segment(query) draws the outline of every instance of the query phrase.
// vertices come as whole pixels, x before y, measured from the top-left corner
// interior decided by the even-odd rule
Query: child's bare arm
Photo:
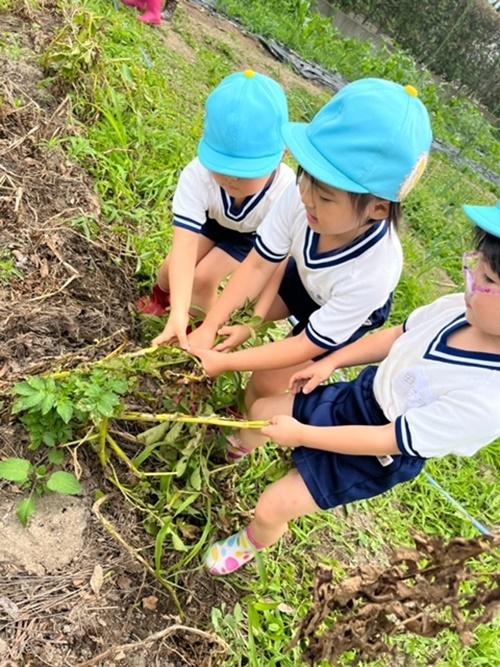
[[[206,350],[191,347],[191,351],[201,359],[207,374],[211,376],[215,376],[227,371],[251,371],[280,369],[295,365],[311,359],[324,351],[309,340],[305,334],[303,333],[296,336],[279,341],[231,353],[223,353],[212,350]]]
[[[322,427],[306,425],[289,416],[279,415],[270,419],[270,424],[262,429],[262,433],[280,446],[293,448],[303,445],[311,448],[344,454],[378,456],[400,454],[396,438],[395,424],[391,422],[385,425],[379,426],[355,425]]]
[[[403,334],[403,326],[399,325],[370,334],[334,352],[304,369],[300,370],[291,377],[289,386],[295,393],[299,391],[308,394],[320,384],[329,378],[336,369],[379,362],[386,358],[394,342]]]
[[[162,333],[154,339],[153,345],[161,345],[175,339],[177,339],[182,348],[187,346],[187,340],[186,329],[188,324],[197,253],[197,235],[192,232],[179,227],[174,227],[173,242],[169,260],[169,277],[171,310],[168,321]]]
[[[280,285],[286,268],[287,260],[277,266],[277,268],[271,278],[265,286],[255,305],[254,315],[262,318],[263,322],[286,317],[286,312],[276,314],[276,310],[273,306],[277,297]],[[231,326],[224,326],[217,331],[218,335],[227,337],[213,348],[222,352],[228,352],[242,344],[256,333],[250,325],[233,325]]]

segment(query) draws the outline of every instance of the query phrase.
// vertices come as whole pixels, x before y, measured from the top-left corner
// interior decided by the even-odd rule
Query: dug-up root
[[[336,584],[331,570],[319,568],[314,589],[314,606],[303,620],[290,647],[305,643],[304,659],[311,665],[324,661],[334,665],[344,652],[355,650],[359,660],[372,660],[396,650],[385,642],[385,638],[407,632],[426,637],[433,637],[447,628],[458,633],[464,644],[472,643],[474,629],[480,624],[490,622],[500,610],[500,574],[486,575],[470,565],[471,561],[484,554],[494,554],[500,545],[500,534],[490,538],[470,539],[456,538],[445,544],[441,537],[414,536],[416,549],[401,548],[394,550],[388,568],[372,565],[359,567],[347,578]],[[462,591],[461,584],[467,580],[467,592]]]

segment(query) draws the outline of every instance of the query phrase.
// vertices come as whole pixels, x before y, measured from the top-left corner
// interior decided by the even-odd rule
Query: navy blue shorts
[[[302,282],[298,272],[295,259],[289,258],[287,265],[278,293],[291,313],[298,321],[291,334],[296,335],[302,332],[305,328],[312,313],[320,307],[309,295]],[[317,359],[321,358],[335,349],[339,349],[353,342],[361,337],[367,332],[380,327],[386,322],[390,314],[392,303],[392,294],[386,303],[380,308],[372,312],[369,319],[369,323],[364,324],[356,330],[348,340],[329,349],[325,354],[319,355]]]
[[[298,447],[292,451],[293,459],[298,471],[319,508],[328,509],[359,500],[371,498],[387,491],[398,484],[415,478],[422,470],[425,460],[421,458],[402,455],[393,455],[393,462],[386,466],[382,465],[376,456],[360,456],[340,454],[304,447]],[[389,423],[373,395],[373,382],[377,368],[372,366],[364,369],[356,379],[350,382],[341,382],[316,388],[310,395],[296,394],[293,406],[293,417],[302,423],[317,426],[364,425],[383,425]]]
[[[200,233],[214,242],[215,247],[219,248],[225,252],[237,261],[242,262],[247,256],[254,246],[255,233],[238,232],[238,231],[226,228],[221,225],[215,220],[207,217],[206,221],[203,225]]]

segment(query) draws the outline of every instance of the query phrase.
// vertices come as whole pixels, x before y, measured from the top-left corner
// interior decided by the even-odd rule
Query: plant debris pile
[[[334,663],[345,651],[356,650],[360,659],[371,659],[392,651],[385,641],[385,637],[409,631],[422,636],[433,637],[446,628],[454,629],[466,644],[473,639],[472,632],[480,624],[490,622],[500,608],[500,575],[485,577],[472,568],[472,560],[499,547],[500,537],[464,540],[457,537],[446,544],[440,537],[414,536],[416,549],[400,548],[394,550],[388,568],[366,565],[358,567],[355,574],[338,584],[334,583],[332,571],[323,568],[318,571],[314,592],[314,606],[302,623],[291,645],[307,640],[304,659],[312,665],[324,660]],[[467,581],[467,593],[461,586]]]
[[[101,211],[88,174],[67,159],[56,143],[60,134],[67,135],[71,117],[69,97],[56,102],[41,84],[44,76],[36,60],[14,60],[0,55],[0,383],[5,385],[24,374],[38,372],[50,367],[50,361],[79,350],[79,359],[90,358],[81,350],[86,344],[91,349],[96,341],[112,337],[108,343],[112,348],[131,328],[129,303],[133,301],[133,268],[129,261],[116,255],[116,245],[102,233],[97,237],[95,223]],[[12,34],[24,45],[41,53],[54,28],[55,18],[41,30],[33,18],[28,23],[25,16],[7,15],[5,19]]]

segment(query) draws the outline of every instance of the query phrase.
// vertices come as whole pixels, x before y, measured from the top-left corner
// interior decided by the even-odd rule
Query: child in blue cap
[[[174,230],[172,248],[159,270],[157,283],[150,298],[144,299],[138,305],[140,313],[162,315],[170,301],[172,310],[164,331],[155,339],[154,344],[161,344],[176,339],[182,347],[187,344],[186,332],[191,304],[206,312],[215,300],[218,285],[242,262],[253,247],[256,230],[271,208],[295,177],[293,171],[281,162],[285,148],[280,129],[288,119],[287,99],[279,83],[266,76],[247,70],[227,76],[207,99],[204,133],[198,148],[198,157],[188,164],[182,172],[173,199],[173,218]]]
[[[318,356],[354,341],[368,331],[380,327],[388,317],[393,293],[402,272],[402,250],[396,231],[401,201],[424,171],[432,139],[429,117],[414,88],[379,79],[363,79],[347,85],[324,106],[310,123],[286,123],[282,131],[287,146],[299,164],[298,187],[291,185],[258,230],[255,248],[235,274],[200,328],[191,334],[189,341],[192,348],[210,348],[219,329],[233,311],[247,300],[256,298],[272,275],[277,264],[290,257],[278,294],[266,313],[259,303],[255,312],[267,319],[279,319],[292,314],[298,321],[292,336],[286,340],[225,355],[213,351],[199,352],[208,373],[215,375],[227,370],[255,370],[247,388],[246,401],[248,409],[257,398],[285,391],[292,374]],[[229,455],[236,458],[242,453],[237,443],[231,442]]]
[[[213,574],[219,575],[232,573],[253,558],[256,552],[273,544],[285,533],[289,520],[383,493],[397,484],[417,477],[427,459],[452,454],[469,457],[500,436],[500,201],[495,207],[465,206],[464,211],[476,225],[476,251],[463,256],[466,292],[448,295],[414,311],[403,324],[375,333],[336,351],[293,376],[289,385],[294,393],[260,399],[251,407],[250,416],[254,419],[270,419],[270,425],[259,431],[241,431],[240,439],[250,451],[271,439],[283,448],[291,448],[295,467],[284,477],[266,489],[257,503],[253,519],[248,527],[211,547],[205,562]],[[320,386],[337,369],[380,362],[380,366],[366,367],[355,380]]]

